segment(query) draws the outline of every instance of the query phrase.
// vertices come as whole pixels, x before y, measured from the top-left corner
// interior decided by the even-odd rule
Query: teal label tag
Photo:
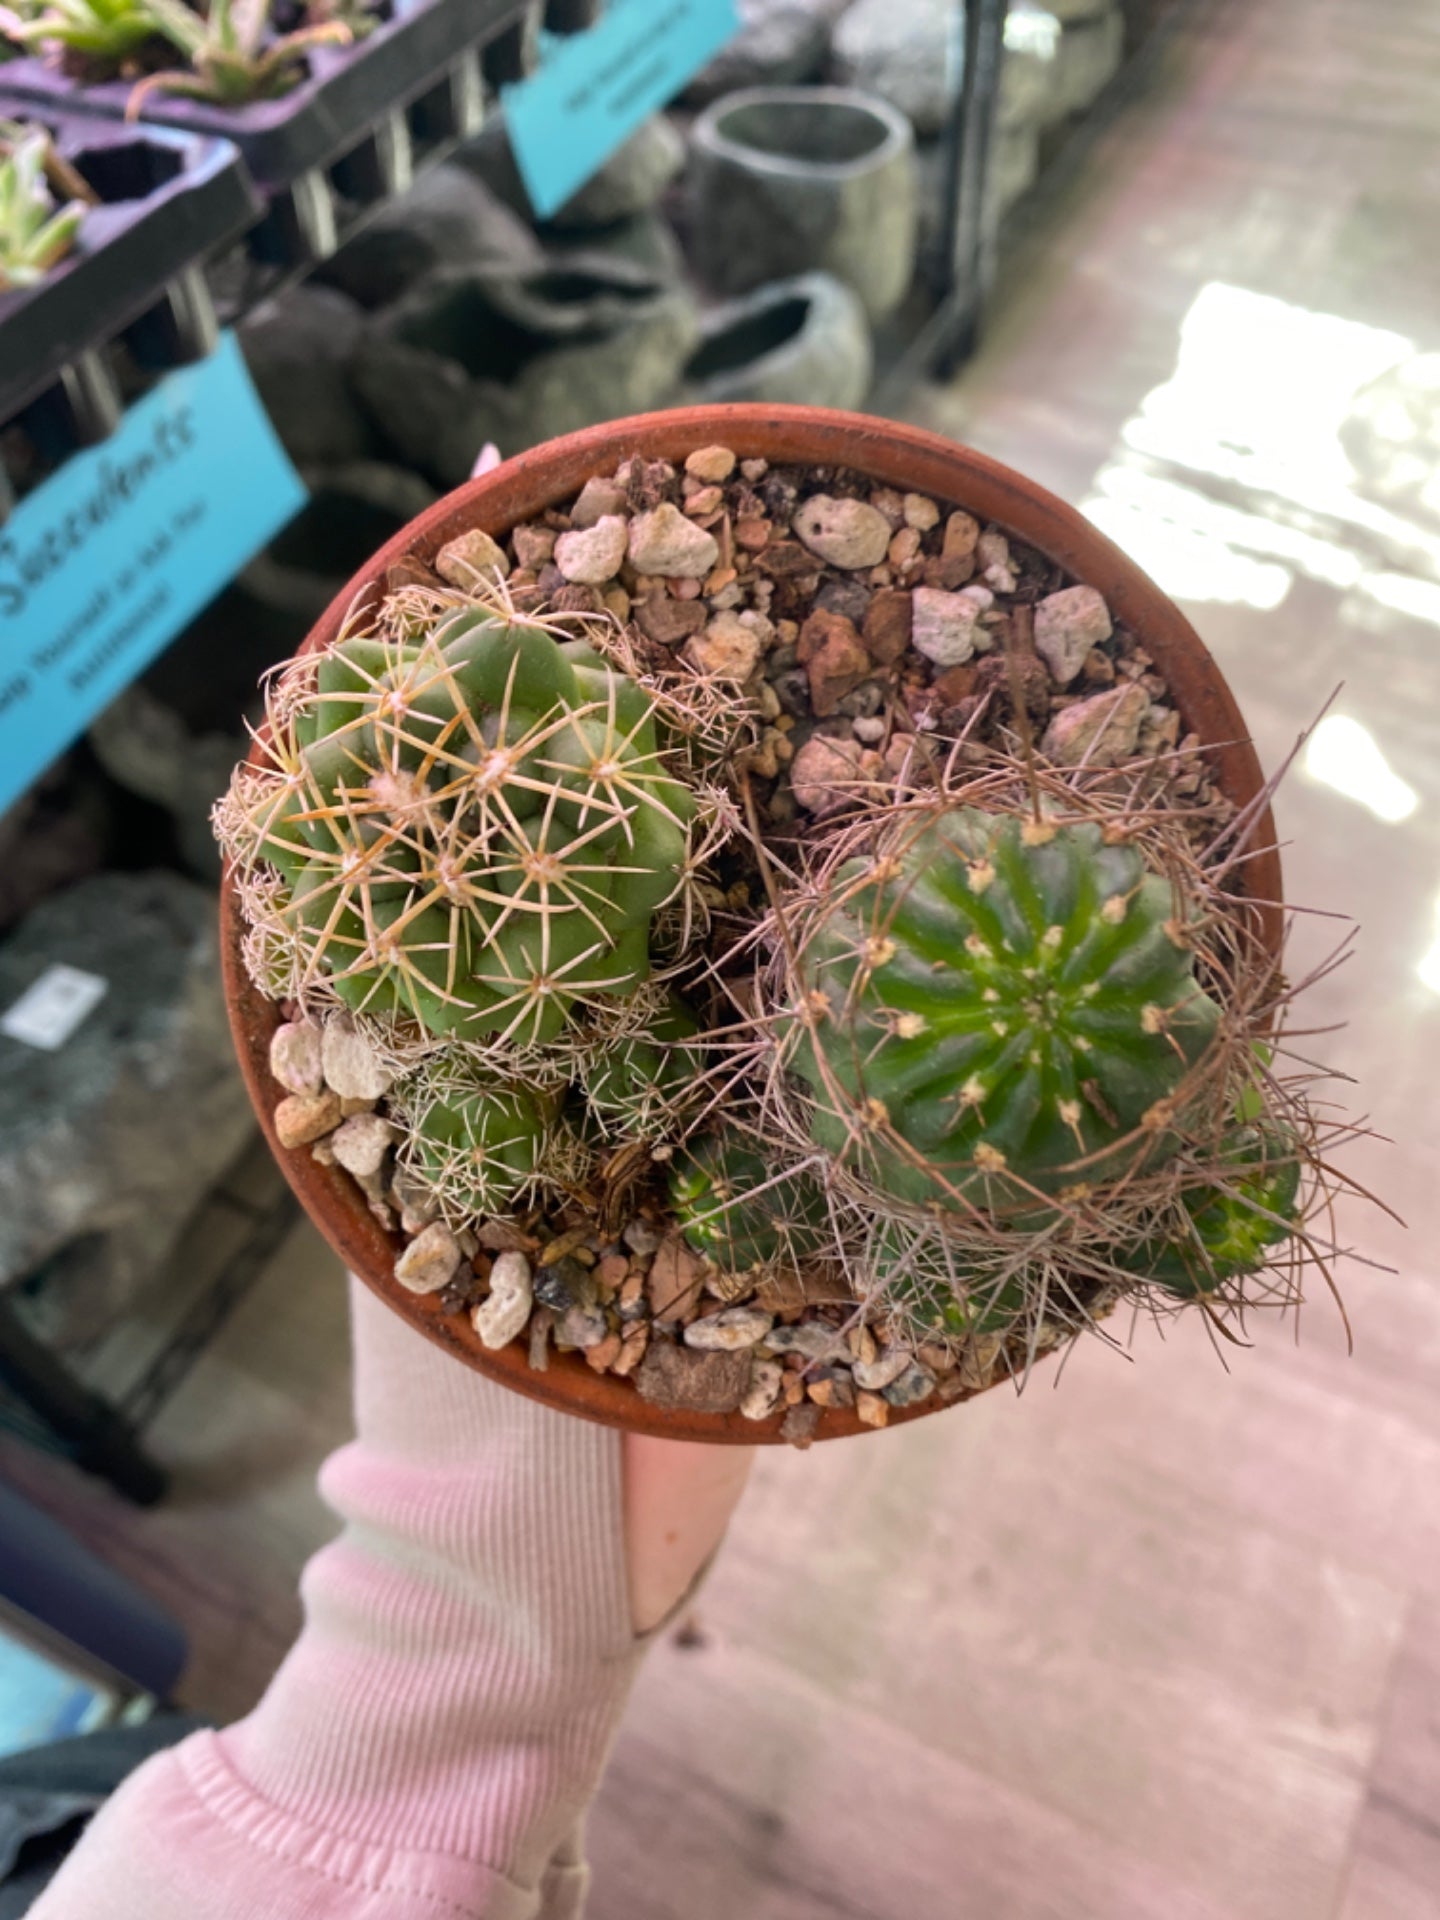
[[[575,194],[640,123],[674,98],[701,67],[740,29],[736,0],[612,0],[608,10],[594,26],[577,34],[547,38],[545,55],[536,73],[504,91],[504,111],[513,151],[536,216],[547,219]]]
[[[226,334],[208,360],[174,371],[132,408],[106,443],[76,454],[0,524],[0,811],[7,807],[305,502],[306,492],[268,421],[233,335]]]

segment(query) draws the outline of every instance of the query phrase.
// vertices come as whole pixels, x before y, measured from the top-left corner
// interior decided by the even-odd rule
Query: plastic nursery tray
[[[253,224],[261,208],[235,146],[225,140],[153,126],[120,125],[6,99],[0,87],[0,115],[45,125],[59,150],[100,197],[101,204],[87,210],[74,250],[33,287],[0,293],[0,424],[50,386],[64,367],[86,351],[110,341],[157,304],[172,281]]]
[[[321,46],[309,53],[307,77],[282,97],[229,107],[156,92],[147,96],[141,121],[234,140],[262,191],[272,196],[315,168],[328,167],[349,153],[388,115],[403,108],[442,82],[451,66],[464,51],[497,35],[524,13],[528,0],[390,0],[390,8],[370,35],[348,47]],[[113,81],[84,86],[51,69],[41,59],[26,57],[0,68],[0,95],[122,119],[133,88],[129,82]]]

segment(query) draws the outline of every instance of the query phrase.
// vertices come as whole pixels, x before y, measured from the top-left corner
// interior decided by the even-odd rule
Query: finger
[[[749,1447],[670,1441],[626,1434],[623,1448],[624,1514],[632,1620],[636,1633],[650,1633],[682,1601],[719,1545],[748,1478],[756,1450]]]

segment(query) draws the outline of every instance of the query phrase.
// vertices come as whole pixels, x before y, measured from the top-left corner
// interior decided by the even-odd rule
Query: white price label
[[[29,1046],[51,1051],[60,1049],[108,991],[108,982],[102,977],[65,964],[50,965],[0,1018],[0,1032]]]

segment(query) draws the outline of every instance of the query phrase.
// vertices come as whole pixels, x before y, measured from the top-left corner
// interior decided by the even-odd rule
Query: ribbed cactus
[[[648,976],[650,915],[676,888],[686,860],[695,799],[664,769],[648,694],[585,645],[471,607],[410,642],[371,637],[341,640],[321,660],[314,686],[271,717],[273,770],[236,787],[221,815],[232,856],[271,863],[290,883],[282,917],[309,979],[324,979],[355,1009],[407,1015],[428,1031],[468,1039],[494,1034],[533,1047],[556,1036],[575,997],[626,994]]]
[[[1177,1229],[1166,1235],[1154,1235],[1116,1251],[1117,1264],[1186,1298],[1215,1291],[1225,1281],[1259,1271],[1271,1250],[1289,1237],[1297,1222],[1301,1163],[1294,1145],[1270,1130],[1245,1126],[1234,1131],[1222,1147],[1220,1161],[1225,1183],[1186,1191],[1178,1204]]]
[[[655,984],[644,988],[620,1009],[625,1024],[612,1034],[602,1025],[581,1059],[580,1081],[589,1104],[598,1119],[631,1138],[642,1139],[660,1135],[673,1125],[687,1089],[695,1086],[703,1064],[699,1050],[685,1044],[699,1033],[696,1020],[684,1003]]]
[[[390,1090],[389,1105],[401,1128],[399,1160],[417,1182],[432,1193],[446,1218],[457,1222],[503,1209],[539,1168],[557,1101],[528,1087],[496,1081],[491,1074],[479,1075],[462,1060],[435,1055],[399,1081]]]
[[[1182,1080],[1215,1034],[1220,1012],[1196,981],[1192,954],[1168,883],[1147,871],[1134,847],[1106,842],[1098,825],[1055,828],[961,807],[917,822],[902,818],[868,857],[847,862],[801,928],[799,953],[804,1019],[795,1018],[793,1064],[814,1095],[813,1137],[888,1193],[910,1203],[1014,1208],[1036,1192],[1062,1195],[1163,1160],[1178,1143],[1172,1130]]]
[[[825,1243],[826,1206],[822,1190],[808,1174],[798,1172],[775,1182],[776,1169],[755,1146],[731,1132],[721,1131],[705,1136],[675,1158],[670,1181],[670,1200],[687,1241],[727,1271],[740,1272],[780,1259],[791,1263],[817,1253]]]

